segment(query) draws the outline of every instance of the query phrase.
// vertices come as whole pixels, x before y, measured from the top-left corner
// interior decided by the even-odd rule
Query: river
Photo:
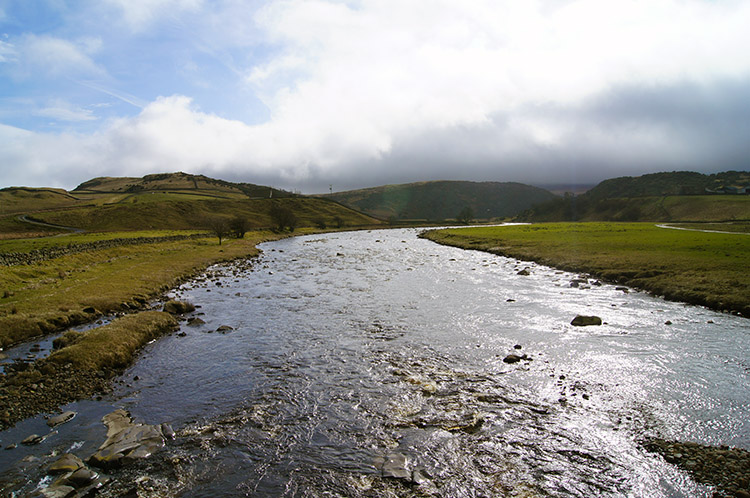
[[[71,450],[86,457],[104,437],[101,415],[122,406],[140,423],[171,423],[179,435],[164,451],[173,467],[155,466],[151,479],[180,496],[581,496],[685,497],[710,496],[712,492],[638,443],[650,436],[750,449],[750,326],[747,319],[582,280],[571,286],[578,275],[485,253],[440,246],[417,237],[418,230],[405,229],[304,236],[263,244],[263,255],[251,265],[223,264],[173,291],[172,296],[195,303],[204,326],[182,325],[181,332],[151,344],[106,397],[70,405],[80,414],[37,447],[2,451],[0,480],[26,483],[27,490],[39,484],[38,461],[24,462],[28,455],[50,455]],[[0,434],[2,445],[47,428],[39,416]],[[569,322],[578,314],[601,316],[604,325],[574,328]],[[385,460],[385,469],[409,475],[400,479],[382,477]],[[502,360],[510,353],[527,358],[511,365]],[[222,324],[233,328],[225,333],[214,332]]]

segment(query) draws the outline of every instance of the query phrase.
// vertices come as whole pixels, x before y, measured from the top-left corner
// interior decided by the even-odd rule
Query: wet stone
[[[38,444],[42,442],[45,438],[36,434],[33,434],[21,441],[21,444],[29,446]]]
[[[391,453],[386,456],[381,470],[384,477],[387,477],[401,479],[411,479],[412,473],[407,468],[407,457],[401,453]]]
[[[520,362],[523,358],[521,356],[514,354],[508,354],[503,360],[503,362],[508,364],[512,364]]]
[[[49,467],[49,474],[59,474],[73,472],[85,466],[82,460],[76,456],[69,453],[64,455]]]
[[[124,410],[120,409],[104,417],[103,421],[108,428],[107,439],[97,452],[89,458],[88,462],[92,465],[102,468],[116,468],[137,459],[146,458],[163,447],[165,443],[163,434],[160,426],[140,424],[134,424],[128,413]]]
[[[597,316],[592,316],[578,315],[571,321],[571,325],[576,326],[597,326],[602,324],[601,318]]]
[[[61,414],[53,417],[47,420],[47,425],[50,427],[55,427],[59,425],[63,424],[73,419],[76,415],[76,413],[72,411],[66,411]]]
[[[42,490],[41,495],[46,498],[65,498],[72,497],[76,495],[76,491],[73,487],[65,485],[54,485],[56,486],[51,486]]]
[[[98,478],[98,474],[88,468],[82,467],[71,474],[66,480],[72,485],[77,488],[80,488],[88,485],[96,479]]]

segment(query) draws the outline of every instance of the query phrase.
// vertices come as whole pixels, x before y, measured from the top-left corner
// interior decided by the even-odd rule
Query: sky
[[[712,172],[750,168],[750,0],[101,0],[0,0],[0,186],[50,186],[68,189],[97,176],[130,176],[179,171],[312,193],[427,180],[515,181],[539,185],[595,183],[607,178],[673,170]]]

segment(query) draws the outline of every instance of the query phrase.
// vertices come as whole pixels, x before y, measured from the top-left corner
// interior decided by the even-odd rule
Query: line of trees
[[[245,234],[249,230],[250,225],[247,219],[238,215],[236,215],[229,219],[222,217],[214,217],[209,219],[206,224],[208,229],[219,239],[219,245],[221,245],[223,239],[230,237],[240,239],[244,238]]]
[[[208,230],[219,239],[220,246],[225,238],[233,238],[242,239],[251,227],[247,218],[239,215],[236,215],[230,218],[215,216],[207,219],[205,225]],[[287,231],[292,232],[296,229],[298,222],[297,218],[291,208],[275,203],[271,206],[269,213],[272,224],[272,229],[279,232]],[[337,216],[338,226],[342,226],[342,221]],[[321,222],[325,228],[325,222],[321,221]]]

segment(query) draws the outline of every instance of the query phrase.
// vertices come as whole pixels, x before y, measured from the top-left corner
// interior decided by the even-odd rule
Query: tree
[[[274,226],[274,229],[278,231],[283,231],[287,229],[291,232],[293,232],[297,224],[297,219],[292,210],[275,202],[271,207],[270,212],[270,216]]]
[[[470,224],[474,218],[474,214],[472,208],[468,206],[466,206],[459,212],[456,218],[459,223]]]
[[[239,215],[235,215],[229,223],[229,227],[233,236],[239,239],[242,239],[249,228],[249,224],[247,219]]]
[[[219,245],[221,245],[223,239],[230,233],[230,229],[228,221],[224,218],[219,217],[209,218],[206,223],[207,227],[214,235],[218,237],[219,241]]]

